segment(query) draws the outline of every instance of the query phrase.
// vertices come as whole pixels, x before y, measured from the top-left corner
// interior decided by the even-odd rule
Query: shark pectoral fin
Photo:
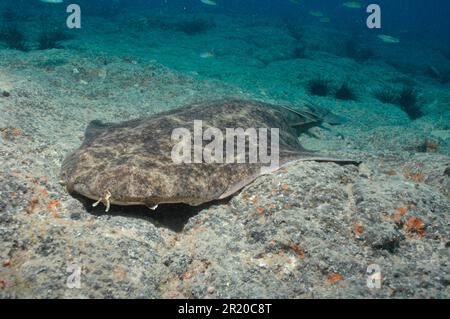
[[[323,156],[324,157],[320,156],[318,157],[310,159],[313,161],[320,162],[331,162],[335,163],[339,165],[354,165],[358,166],[363,162],[352,159],[344,158],[338,158]]]
[[[259,175],[254,175],[236,184],[231,185],[219,198],[219,199],[223,199],[229,197],[245,187],[246,186],[255,180]]]
[[[332,162],[341,165],[359,165],[363,162],[352,159],[335,157],[321,154],[314,151],[307,150],[297,151],[284,150],[284,151],[280,153],[280,165],[284,166],[290,163],[300,161],[304,161],[327,162]]]
[[[322,121],[309,121],[307,122],[298,122],[292,123],[289,125],[293,128],[298,129],[304,131],[316,126],[320,126],[322,123]]]
[[[266,169],[263,167],[258,170],[258,171],[244,179],[236,183],[229,185],[229,186],[222,194],[218,199],[223,199],[229,197],[242,189],[257,179],[258,177],[272,173],[277,170],[281,167],[276,166],[273,167],[267,167]]]

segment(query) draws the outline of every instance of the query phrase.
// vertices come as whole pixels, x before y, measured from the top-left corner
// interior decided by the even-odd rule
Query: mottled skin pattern
[[[75,192],[87,197],[97,200],[109,193],[111,204],[128,205],[140,204],[149,205],[164,203],[182,203],[197,205],[228,196],[251,182],[260,175],[261,164],[175,164],[171,158],[172,147],[178,142],[170,140],[173,129],[183,127],[193,132],[193,120],[202,120],[204,129],[209,126],[218,128],[225,132],[225,128],[280,128],[280,152],[281,164],[294,160],[331,160],[306,151],[302,148],[294,131],[289,125],[282,109],[263,103],[236,99],[195,104],[147,118],[116,124],[105,124],[95,121],[88,127],[84,141],[80,148],[68,156],[63,163],[61,176],[69,192]]]

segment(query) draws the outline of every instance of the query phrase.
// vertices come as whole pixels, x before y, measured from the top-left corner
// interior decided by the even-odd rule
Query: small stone
[[[79,213],[72,213],[70,216],[71,219],[74,220],[80,220],[81,218],[81,214]]]
[[[215,292],[215,288],[213,287],[208,287],[207,290],[208,294],[213,294]]]
[[[447,167],[444,172],[444,176],[445,175],[449,177],[450,177],[450,167]]]

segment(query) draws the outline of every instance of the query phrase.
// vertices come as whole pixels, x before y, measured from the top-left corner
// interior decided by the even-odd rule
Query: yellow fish
[[[311,11],[308,13],[312,16],[317,17],[322,17],[325,15],[320,11]]]
[[[382,40],[383,42],[388,43],[399,43],[400,41],[399,39],[389,35],[378,35],[378,38]]]
[[[215,0],[200,0],[201,2],[207,5],[215,6],[217,5],[217,1]]]
[[[355,9],[360,9],[362,7],[360,2],[354,2],[350,1],[348,2],[344,2],[343,5],[345,7]]]

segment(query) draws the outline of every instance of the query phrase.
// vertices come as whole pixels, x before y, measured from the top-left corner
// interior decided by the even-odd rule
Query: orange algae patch
[[[426,149],[430,150],[435,151],[439,148],[439,144],[435,143],[431,141],[427,140],[425,143],[425,145]]]
[[[421,173],[417,172],[418,173],[411,173],[407,171],[406,171],[403,173],[404,177],[408,178],[417,182],[421,182],[425,181],[425,175]]]
[[[393,169],[390,170],[386,173],[390,176],[394,176],[397,175],[397,172]]]
[[[47,205],[47,207],[50,211],[54,217],[58,217],[58,215],[56,210],[56,206],[59,206],[60,204],[61,203],[57,200],[50,200]]]
[[[413,180],[417,182],[423,182],[425,180],[425,176],[421,173],[413,173],[415,174],[411,174],[410,177]]]
[[[264,213],[265,212],[265,208],[263,207],[260,207],[256,208],[256,211],[260,214]]]
[[[401,215],[396,213],[394,214],[393,214],[391,218],[397,223],[400,223],[401,221]]]
[[[40,188],[39,190],[39,194],[40,193],[42,197],[46,197],[47,195],[47,190],[46,192],[45,188]]]
[[[327,279],[329,282],[334,283],[341,281],[343,279],[341,275],[339,274],[332,274],[328,276]]]
[[[293,242],[292,242],[290,246],[290,247],[299,258],[302,259],[305,257],[304,252],[299,245],[298,245]]]
[[[359,221],[355,221],[353,224],[354,229],[355,233],[360,234],[362,234],[364,231],[364,227],[361,226]]]
[[[114,270],[114,275],[117,279],[122,280],[126,279],[127,275],[126,271],[119,267],[116,267]]]
[[[416,217],[411,217],[413,218],[409,218],[405,226],[406,232],[411,234],[415,233],[416,234],[420,237],[424,237],[426,232],[425,231],[425,226],[422,220]]]
[[[398,207],[400,208],[396,208],[396,210],[399,214],[403,216],[403,215],[407,214],[408,210],[407,208],[403,207]]]
[[[274,196],[276,195],[276,189],[273,187],[271,190],[271,195]]]
[[[35,210],[38,203],[39,203],[38,199],[32,198],[33,199],[29,199],[30,208],[26,208],[26,212],[29,214],[35,213],[34,212]]]
[[[16,136],[20,136],[21,134],[20,130],[18,128],[14,127],[12,129],[11,127],[11,132]]]

